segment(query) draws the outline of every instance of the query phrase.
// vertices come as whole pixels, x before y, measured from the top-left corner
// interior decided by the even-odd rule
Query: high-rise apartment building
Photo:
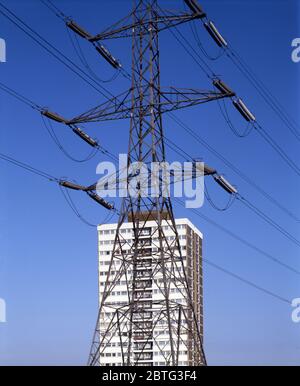
[[[162,272],[162,266],[157,263],[158,253],[165,243],[174,243],[175,236],[174,232],[165,219],[162,223],[165,236],[162,244],[155,230],[158,224],[154,221],[147,221],[139,235],[138,246],[138,254],[139,258],[134,265],[129,264],[125,274],[120,275],[123,259],[115,259],[111,264],[111,258],[114,246],[117,224],[107,224],[98,226],[99,258],[99,297],[100,305],[104,294],[109,289],[109,302],[101,309],[99,329],[101,342],[101,331],[107,331],[108,323],[118,323],[122,316],[122,322],[118,324],[118,333],[105,335],[105,349],[102,353],[100,348],[100,365],[114,365],[119,366],[126,365],[127,353],[131,352],[130,363],[135,363],[139,366],[163,366],[171,363],[170,353],[171,351],[169,330],[174,328],[177,361],[178,365],[187,366],[200,362],[195,356],[197,351],[193,346],[194,339],[186,321],[192,315],[184,315],[187,300],[183,282],[180,278],[184,274],[187,278],[198,327],[203,340],[203,284],[202,261],[202,233],[187,219],[176,219],[176,226],[178,233],[181,247],[183,262],[174,263],[168,262],[167,255],[163,270],[168,270],[168,274]],[[134,241],[133,222],[122,223],[120,230],[124,245],[115,247],[123,249],[121,254],[125,254]],[[169,310],[162,309],[163,290],[168,290],[170,306]],[[124,316],[128,310],[129,299],[132,299],[134,311],[131,315],[131,323]],[[183,328],[177,334],[178,317],[182,322]],[[108,273],[111,280],[106,284]],[[167,318],[167,311],[172,318]],[[124,313],[121,305],[124,304]],[[171,322],[176,319],[176,324]],[[128,325],[132,326],[129,331]]]

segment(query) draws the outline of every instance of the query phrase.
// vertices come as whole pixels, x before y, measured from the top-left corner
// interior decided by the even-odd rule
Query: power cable
[[[72,156],[64,147],[61,143],[56,134],[54,130],[51,121],[48,119],[47,121],[42,115],[42,120],[45,127],[49,135],[53,141],[59,149],[66,157],[75,162],[79,163],[83,163],[88,161],[95,157],[96,153],[97,155],[98,150],[97,148],[93,148],[89,154],[84,158],[82,159],[78,159]]]
[[[230,230],[224,227],[213,220],[196,209],[191,208],[190,210],[196,215],[206,222],[228,235],[235,240],[238,241],[267,259],[296,274],[300,276],[300,271],[293,267],[283,262],[280,258],[276,257],[260,248],[255,244],[250,243],[249,241],[239,236]],[[177,198],[173,199],[181,206],[186,207],[183,201]]]
[[[220,266],[205,258],[202,260],[206,263],[228,275],[260,291],[286,303],[290,304],[290,301],[264,288],[257,285],[249,280],[245,279],[238,275]],[[48,180],[58,182],[58,179],[46,173],[39,170],[5,155],[0,152],[0,158],[26,170],[48,179]],[[77,217],[87,225],[94,227],[98,225],[92,224],[84,219],[77,209],[67,191],[67,195],[66,196],[62,188],[62,192],[68,204]],[[271,256],[263,252],[263,254],[274,262],[281,265],[298,274],[300,274],[300,272],[295,270]],[[103,224],[110,221],[114,213],[110,214],[104,219]],[[203,218],[206,217],[194,210],[193,210],[196,214]],[[251,246],[248,241],[244,241],[245,245]],[[262,252],[258,248],[254,246],[254,250]],[[181,201],[177,199],[177,201]],[[239,239],[240,241],[243,239]],[[211,222],[211,220],[208,221]]]
[[[64,14],[52,1],[48,0],[40,0],[45,6],[59,18],[64,21],[65,21],[70,18]]]
[[[212,199],[210,195],[206,185],[205,184],[204,191],[205,197],[211,206],[216,210],[222,212],[226,211],[233,205],[236,198],[236,195],[230,195],[230,196],[226,205],[223,207],[222,208],[218,206],[215,203]]]
[[[283,235],[299,247],[300,247],[300,241],[293,236],[281,226],[254,205],[248,200],[242,196],[241,195],[237,195],[237,199],[250,209],[257,215],[270,225],[277,230]]]
[[[76,216],[88,226],[97,227],[97,225],[91,223],[84,218],[79,212],[68,192],[65,188],[65,190],[58,183],[62,180],[55,177],[32,166],[24,163],[2,153],[0,153],[0,159],[1,159],[18,167],[48,180],[48,181],[57,183],[66,201]],[[106,222],[111,220],[115,212],[113,214],[109,213],[109,216],[107,216],[102,224]]]
[[[7,86],[1,82],[0,83],[0,89],[1,89],[5,92],[14,97],[31,108],[35,110],[40,111],[42,110],[42,108],[29,99]]]
[[[274,95],[256,75],[250,67],[234,49],[231,45],[227,45],[226,47],[222,47],[223,51],[232,62],[246,78],[252,85],[261,96],[265,102],[266,102],[295,137],[296,139],[300,141],[300,132],[295,126],[292,121],[296,122],[291,118],[282,105]],[[199,47],[204,55],[209,58],[204,49],[203,53],[203,48],[196,29],[195,28],[196,36],[194,35],[197,45],[200,41],[200,45]],[[201,19],[203,25],[210,20],[206,17],[203,19]],[[299,127],[297,123],[296,126]]]
[[[66,27],[66,30],[71,43],[73,48],[81,63],[92,77],[97,81],[101,82],[102,83],[108,83],[112,82],[117,79],[120,74],[120,70],[114,71],[115,73],[109,78],[105,80],[100,78],[94,71],[89,64],[81,48],[80,43],[76,35],[74,37],[74,41],[73,38],[73,34],[71,34],[68,27]]]
[[[208,78],[212,80],[216,78],[217,76],[208,64],[201,57],[191,44],[179,30],[176,26],[172,29],[169,30],[174,37],[199,66],[202,70],[208,77]],[[263,138],[273,149],[292,170],[299,176],[300,174],[300,168],[291,159],[275,140],[267,133],[265,129],[263,129],[261,125],[257,123],[257,126],[253,126],[256,128],[259,126],[260,130],[257,129]],[[173,29],[174,29],[181,38],[185,43],[184,45],[177,37]],[[192,54],[187,47],[194,52]],[[264,131],[265,135],[262,135],[261,131]],[[208,69],[204,69],[204,64]],[[202,64],[199,63],[199,59],[200,60]],[[159,9],[164,12],[161,8]]]
[[[64,198],[68,205],[71,209],[75,215],[77,217],[85,224],[88,226],[95,228],[101,224],[94,224],[85,219],[80,213],[70,195],[69,191],[66,189],[60,186],[60,189]],[[111,220],[107,220],[107,219],[112,217],[112,215],[110,212],[105,218],[103,224]]]
[[[240,138],[244,138],[248,136],[252,131],[254,127],[253,123],[248,121],[246,129],[241,134],[240,132],[235,126],[232,121],[230,117],[227,109],[226,104],[224,100],[220,101],[221,100],[217,100],[218,105],[221,113],[224,119],[228,126],[235,135]]]
[[[289,303],[290,302],[285,299],[281,298],[277,296],[277,298],[284,301]],[[270,295],[270,294],[275,295],[273,294],[268,291],[264,291],[267,293]],[[256,288],[261,289],[261,288],[256,287]],[[236,278],[238,277],[236,276],[235,276]],[[250,283],[248,282],[247,282],[248,284]]]
[[[300,132],[295,127],[291,119],[288,114],[280,103],[277,99],[255,75],[248,65],[244,62],[240,56],[231,48],[227,48],[227,55],[235,65],[252,85],[261,96],[263,99],[271,108],[279,118],[285,125],[298,141],[300,141]]]
[[[297,221],[298,222],[300,221],[291,211],[287,209],[283,206],[276,200],[267,193],[260,187],[255,183],[252,181],[235,167],[231,164],[232,167],[234,167],[236,173],[237,171],[239,175],[242,178],[249,184],[253,187],[261,194],[267,199],[284,212],[290,217]],[[210,70],[212,76],[204,70],[204,71],[210,79],[215,76],[213,71]],[[175,115],[172,115],[172,119],[174,120]],[[213,150],[210,146],[209,150]],[[225,160],[223,156],[223,158],[223,163]],[[226,160],[228,165],[229,161]],[[208,65],[206,64],[208,67],[210,69]],[[126,77],[128,78],[128,74]],[[171,32],[173,33],[172,29]],[[180,44],[182,44],[181,41]],[[200,67],[203,68],[203,66]],[[216,151],[215,154],[216,156]]]
[[[43,48],[51,55],[61,62],[63,64],[70,70],[78,76],[104,97],[107,99],[114,96],[100,84],[92,77],[83,70],[75,63],[71,60],[63,53],[55,47],[34,30],[6,7],[0,2],[0,7],[2,7],[7,13],[0,10],[0,14],[9,20],[16,26]],[[14,17],[17,21],[13,20],[12,17]],[[11,16],[7,15],[7,14],[8,12]],[[29,30],[30,32],[26,31]],[[63,59],[60,58],[63,57]],[[108,93],[108,95],[105,94]]]
[[[30,172],[46,179],[51,182],[60,182],[58,181],[60,180],[53,176],[34,167],[19,161],[9,156],[2,153],[0,153],[0,157],[1,159],[14,165]]]
[[[0,4],[1,6],[1,2]],[[5,8],[6,8],[6,7],[5,6]]]
[[[273,297],[290,304],[290,301],[282,297],[277,295],[270,291],[265,289],[250,281],[241,277],[234,273],[208,260],[203,258],[203,261],[226,274],[237,279],[250,286]],[[59,182],[60,180],[27,164],[25,164],[13,158],[0,153],[0,158],[15,165],[49,180],[53,182]],[[93,227],[97,227],[97,225],[91,223],[84,218],[79,212],[68,192],[66,191],[60,186],[63,195],[66,201],[70,207],[77,217],[87,225]],[[275,262],[296,273],[300,275],[300,272],[295,270],[267,254],[263,253],[266,257],[271,258],[273,262]],[[104,223],[110,222],[115,213],[109,213],[101,224],[106,224]],[[195,213],[205,218],[203,215],[196,211]],[[254,247],[255,250],[259,251],[258,247]],[[250,246],[249,242],[245,243]],[[177,199],[177,201],[181,201]]]
[[[255,181],[250,178],[220,153],[205,141],[196,131],[192,129],[185,123],[173,113],[169,113],[169,115],[173,121],[177,123],[177,125],[181,127],[195,139],[199,143],[204,147],[217,158],[221,160],[226,166],[251,186],[262,195],[269,201],[279,209],[294,220],[298,222],[300,221],[291,211],[286,208],[269,194],[260,187]]]
[[[291,305],[291,301],[279,295],[278,295],[271,291],[260,286],[259,286],[253,282],[238,275],[220,266],[205,258],[202,258],[203,262],[226,274],[258,290],[259,291],[264,293],[275,298],[280,301],[288,304]]]
[[[206,58],[212,61],[215,61],[219,59],[223,56],[225,52],[223,48],[221,46],[219,54],[215,56],[211,56],[204,47],[202,43],[201,44],[201,40],[199,37],[198,31],[196,27],[196,22],[193,20],[190,25],[191,30],[197,45],[203,54]]]
[[[300,221],[293,213],[288,210],[272,197],[258,186],[255,182],[250,179],[231,163],[223,156],[214,149],[205,141],[185,124],[178,118],[174,114],[170,113],[171,118],[180,126],[186,131],[192,135],[196,140],[206,148],[214,155],[218,158],[227,166],[241,178],[260,193],[267,199],[288,215],[290,217],[297,221]],[[4,83],[0,83],[0,88],[4,91],[13,96],[17,99],[38,111],[43,110],[38,105],[19,93],[3,84]],[[175,142],[164,136],[168,147],[184,158],[191,159],[190,155],[177,145],[176,146]],[[118,161],[117,157],[110,152],[106,149],[102,147],[98,149],[104,154],[105,154],[115,161]]]

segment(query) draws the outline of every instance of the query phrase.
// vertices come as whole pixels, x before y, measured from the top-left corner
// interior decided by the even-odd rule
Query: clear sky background
[[[57,186],[0,160],[1,189],[0,296],[7,301],[7,324],[0,324],[0,364],[39,365],[84,365],[87,360],[97,313],[97,230],[83,224],[68,207]],[[300,364],[300,325],[291,322],[292,307],[205,264],[204,268],[205,298],[205,347],[209,364],[234,365],[257,365]],[[299,123],[299,81],[300,65],[291,61],[291,41],[299,36],[299,1],[269,0],[204,0],[200,3],[225,36],[258,76],[278,98],[291,116]],[[7,63],[0,65],[0,80],[36,102],[68,117],[72,117],[102,102],[104,98],[77,77],[0,15],[0,36],[7,41]],[[299,178],[255,132],[245,139],[235,137],[221,116],[217,102],[175,113],[209,143],[271,195],[299,217]],[[65,176],[86,184],[96,181],[96,164],[106,158],[100,154],[86,164],[73,163],[59,151],[44,128],[39,114],[0,91],[0,151],[59,177]],[[300,296],[299,275],[277,265],[187,210],[175,206],[176,217],[188,217],[204,234],[204,257],[241,276],[289,300]],[[227,212],[217,212],[206,202],[201,213],[300,271],[300,255],[298,247],[237,202]],[[270,108],[227,58],[208,63],[246,102],[266,129],[296,163],[300,166],[299,144]],[[300,225],[266,200],[166,116],[164,120],[166,135],[194,157],[202,158],[236,185],[241,193],[300,240]],[[211,83],[167,30],[161,34],[161,73],[163,86],[194,87],[211,90]],[[130,12],[132,5],[131,0],[63,0],[54,2],[65,12],[94,34],[101,31]],[[2,0],[4,4],[80,65],[63,23],[37,0]],[[123,121],[86,125],[88,132],[114,153],[127,152],[129,122]],[[101,223],[107,213],[85,196],[75,192],[72,196],[83,216],[93,223]],[[55,125],[56,134],[75,157],[84,157],[90,150],[61,126]],[[104,80],[114,75],[111,69],[95,52],[91,46],[82,42],[82,48],[95,72]],[[114,41],[107,45],[126,68],[130,68],[131,42]],[[215,183],[207,182],[208,190],[217,204],[224,205],[228,197]],[[208,52],[215,55],[219,50],[198,22],[199,36]],[[121,77],[106,85],[115,95],[130,87],[125,79]],[[183,1],[161,0],[161,7],[184,10]],[[229,103],[228,112],[240,131],[245,124]],[[198,50],[190,27],[184,25],[180,30]],[[168,151],[168,160],[180,160],[176,154]]]

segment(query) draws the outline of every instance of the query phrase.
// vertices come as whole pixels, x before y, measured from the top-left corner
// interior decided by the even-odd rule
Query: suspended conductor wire
[[[180,31],[175,25],[173,28],[169,29],[170,32],[177,41],[184,49],[193,59],[198,65],[206,75],[211,80],[216,77],[216,75],[211,69],[208,65],[201,57],[191,44]],[[184,43],[177,37],[175,31],[174,33],[174,29],[184,42]],[[166,16],[167,16],[165,12],[159,7],[158,7],[162,13]],[[187,47],[189,47],[193,52],[192,54]]]
[[[33,36],[30,34],[8,16],[4,13],[0,11],[1,14],[7,18],[20,29],[27,35],[40,45],[49,53],[59,60],[59,61],[65,65],[72,71],[76,73],[80,78],[84,80],[92,87],[98,91],[103,95],[106,97],[102,92],[98,90],[80,74],[79,74],[72,68],[62,60],[57,55],[52,52],[40,42]],[[259,190],[265,197],[269,197],[274,204],[282,209],[288,213],[289,212],[289,215],[298,221],[300,220],[294,216],[290,211],[287,210],[269,195],[256,185],[256,189],[260,189]],[[25,25],[27,25],[23,22],[18,18],[16,16],[0,3],[0,6],[5,9],[13,15]],[[211,78],[210,74],[206,71],[204,70],[208,77]],[[246,176],[244,176],[244,180],[246,177],[249,184],[250,179]],[[203,66],[200,65],[200,66],[203,70]],[[42,38],[44,42],[46,40]],[[55,50],[59,52],[56,48]],[[31,28],[29,27],[27,26],[27,28]],[[32,29],[30,30],[34,32]],[[172,29],[171,32],[173,33]],[[108,92],[108,90],[105,91]],[[177,37],[176,38],[178,41]]]
[[[81,63],[89,73],[94,79],[103,83],[108,83],[112,82],[117,79],[120,74],[120,69],[116,70],[112,76],[109,79],[105,80],[100,78],[94,71],[89,64],[81,48],[79,40],[77,36],[71,33],[68,27],[66,26],[67,33],[74,50],[79,59]]]
[[[92,224],[84,219],[81,215],[77,209],[68,192],[66,188],[64,192],[64,190],[62,186],[58,183],[62,180],[55,177],[32,166],[24,163],[13,158],[2,153],[0,153],[0,159],[7,162],[12,164],[29,172],[48,180],[49,182],[53,182],[57,183],[65,198],[67,202],[78,218],[79,218],[88,225],[93,227],[98,226],[93,224]],[[109,222],[113,216],[117,213],[116,209],[113,213],[109,213],[109,216],[106,217],[103,223],[104,224],[106,220],[107,221]]]
[[[120,20],[108,27],[104,30],[103,29],[102,33],[105,33],[113,29],[122,23],[130,19],[140,6],[143,0],[139,0],[136,6],[134,7],[132,12],[129,12],[131,13]]]
[[[72,210],[75,214],[82,222],[91,227],[95,228],[99,225],[104,225],[111,221],[111,220],[116,213],[118,211],[115,211],[109,212],[102,222],[98,224],[94,224],[86,220],[80,213],[72,198],[68,189],[64,188],[61,185],[60,187],[62,192],[67,202]]]
[[[5,92],[14,97],[23,103],[35,110],[40,111],[41,111],[41,107],[26,97],[17,92],[4,84],[1,81],[0,84],[0,88]]]
[[[295,173],[299,176],[300,176],[300,170],[298,166],[288,155],[276,142],[268,133],[259,123],[255,122],[254,127],[261,136],[275,151]]]
[[[113,97],[113,94],[94,79],[75,63],[71,60],[63,53],[55,47],[34,30],[11,11],[0,2],[0,7],[6,11],[6,12],[0,10],[0,14],[1,14],[11,22],[50,54],[63,64],[70,70],[78,76],[104,97],[108,99],[107,93],[111,97]],[[13,20],[12,17],[16,19],[17,20]]]
[[[265,132],[263,134],[261,133],[263,137],[273,148],[277,153],[299,176],[300,174],[300,170],[298,167],[283,150],[276,142],[276,141],[269,136],[265,131],[265,130],[261,128],[261,130]],[[202,63],[206,63],[205,64],[207,68],[208,66],[209,72],[207,72],[191,52],[183,45],[183,46],[188,53],[195,61],[209,78],[212,79],[216,77],[216,76],[213,71],[210,67],[199,55],[191,45],[188,40],[184,37],[178,29],[177,27],[173,27],[182,38],[185,41],[186,45],[190,47],[197,55],[198,58],[199,56],[202,60]],[[176,39],[178,41],[177,37],[172,29],[170,29],[170,31]],[[213,76],[212,76],[208,73],[212,73]],[[180,44],[182,45],[181,41]]]
[[[244,239],[230,230],[217,223],[205,215],[197,209],[189,209],[196,215],[200,218],[229,236],[235,240],[238,241],[261,255],[262,256],[276,264],[277,264],[295,274],[300,275],[300,271],[289,265],[283,262],[282,259],[276,257],[267,252],[260,248],[255,244],[250,243],[249,240]],[[182,206],[185,206],[184,202],[178,198],[174,198],[175,201]]]
[[[217,205],[215,203],[212,199],[210,195],[206,185],[205,184],[205,188],[204,193],[207,200],[212,207],[216,210],[222,212],[227,211],[232,206],[235,201],[236,197],[236,195],[230,195],[229,199],[227,203],[224,207],[220,207]]]
[[[206,258],[203,258],[203,262],[226,274],[254,288],[259,291],[264,293],[274,298],[290,305],[291,301],[279,295],[278,295],[271,291],[265,288],[258,285],[253,282],[238,275],[214,263]]]
[[[231,60],[234,64],[253,86],[260,95],[276,114],[279,118],[291,132],[295,136],[298,141],[300,141],[300,133],[299,131],[292,122],[293,120],[295,124],[295,122],[288,114],[278,100],[257,77],[250,68],[236,52],[231,48],[227,48],[227,55]],[[298,126],[298,124],[295,125]]]
[[[203,54],[206,58],[212,61],[215,61],[219,59],[224,55],[225,51],[223,47],[220,47],[220,51],[218,55],[214,56],[211,56],[204,47],[199,36],[198,31],[196,27],[195,21],[193,20],[190,25],[191,30],[197,45]]]
[[[59,182],[59,180],[55,177],[34,167],[17,160],[9,156],[2,153],[0,153],[0,157],[1,159],[14,165],[30,172],[46,179],[50,181],[51,182]]]
[[[261,134],[279,155],[298,175],[300,173],[300,169],[298,167],[272,138],[266,133],[263,128]],[[184,45],[183,46],[198,64],[209,78],[213,80],[216,76],[207,63],[202,60],[206,65],[209,69],[210,73],[208,73],[194,56],[194,55],[189,52]],[[282,205],[278,203],[275,199],[271,198],[273,203],[277,202],[276,206],[284,210],[290,216],[297,221],[299,221],[299,219],[293,215],[290,211],[285,209]],[[176,27],[174,27],[178,34],[183,38],[187,45],[191,47],[195,51],[187,40]],[[263,195],[266,197],[272,197],[265,192],[260,188],[260,192],[264,192]],[[248,130],[250,131],[255,128],[255,124],[249,126]],[[175,115],[172,113],[166,113],[174,120]],[[177,37],[171,29],[170,31],[176,39],[178,41],[179,41]],[[193,130],[189,128],[190,134],[194,135],[195,134]],[[124,71],[127,75],[128,78],[130,78],[130,75]],[[230,126],[230,121],[228,118],[228,123]],[[246,177],[249,182],[251,180],[247,177]],[[247,132],[243,134],[248,135]],[[180,42],[181,46],[183,44]],[[233,125],[230,127],[233,128]]]
[[[220,100],[218,99],[217,101],[221,114],[223,117],[228,126],[234,134],[235,135],[240,138],[244,138],[250,135],[254,127],[253,122],[249,122],[246,124],[247,126],[243,133],[239,133],[241,132],[236,128],[231,119],[229,115],[225,100]]]
[[[168,113],[171,119],[175,122],[187,132],[194,138],[203,146],[208,149],[211,153],[219,159],[242,179],[255,189],[269,201],[279,209],[294,220],[300,223],[300,219],[293,213],[276,200],[261,188],[256,182],[252,180],[242,172],[229,161],[222,155],[213,148],[202,138],[193,130],[176,116],[172,113]],[[7,93],[13,96],[22,102],[38,111],[43,110],[38,105],[14,90],[10,88],[2,83],[0,83],[0,88]],[[167,145],[179,154],[180,153],[186,155],[189,160],[190,157],[191,156],[182,149],[171,140],[164,136],[166,141],[174,145],[171,147],[168,143]],[[99,151],[112,159],[116,161],[119,160],[111,152],[104,148],[99,146]]]
[[[67,189],[66,189],[59,185],[61,191],[65,200],[71,209],[74,213],[82,222],[91,227],[97,227],[97,224],[93,224],[85,219],[80,213],[77,208],[72,199]]]
[[[241,178],[256,190],[274,205],[279,209],[294,220],[300,223],[300,219],[292,212],[286,208],[258,185],[257,183],[245,174],[220,153],[210,145],[204,139],[173,113],[168,113],[171,119],[175,122],[194,138],[198,142],[217,158],[221,160],[224,164]]]
[[[43,111],[43,108],[38,105],[34,102],[7,86],[0,82],[0,89],[1,89],[8,94],[12,96],[21,102],[39,112]],[[96,152],[98,151],[116,161],[118,161],[118,158],[112,153],[110,151],[99,145],[98,146],[95,150]],[[52,133],[47,126],[45,121],[44,120],[44,116],[42,116],[45,126],[51,137],[57,145],[57,146],[61,146],[57,138],[57,142],[56,143],[56,139],[55,132],[53,137]],[[72,156],[71,159],[73,158]]]
[[[299,247],[300,247],[300,241],[297,239],[271,218],[254,205],[248,200],[242,196],[238,194],[237,199],[252,211],[259,217],[261,218],[279,232],[288,239]]]
[[[12,19],[2,12],[1,12],[3,15],[11,21],[26,34],[29,36],[45,49],[52,55],[53,55],[64,64],[68,67],[70,67],[65,63],[58,57],[54,54],[48,49],[44,46],[31,35],[25,30],[17,24]],[[272,200],[274,204],[276,201],[266,193],[264,194],[265,196],[268,195]],[[80,74],[78,74],[82,79],[86,81]],[[86,83],[88,83],[92,86],[91,87],[95,88],[93,85],[88,82]],[[73,70],[75,69],[70,68],[73,72],[77,72]],[[264,191],[260,188],[259,188],[262,193]],[[295,218],[291,213],[290,211],[290,215]],[[296,222],[300,220],[296,218]],[[0,3],[0,4],[2,7],[4,6]],[[5,6],[4,8],[8,10]],[[9,12],[12,14],[10,11]],[[210,77],[209,74],[208,76]],[[99,90],[98,91],[101,93]],[[278,202],[277,205],[278,207]],[[172,30],[171,32],[173,32]],[[249,179],[248,180],[249,182]]]
[[[64,147],[58,138],[53,128],[52,122],[48,119],[46,120],[43,115],[42,118],[45,127],[48,133],[53,141],[59,149],[66,157],[75,162],[80,163],[88,162],[90,160],[97,154],[98,150],[99,149],[93,148],[92,150],[87,157],[83,159],[79,159],[75,158],[69,154],[69,153]]]
[[[66,151],[56,135],[49,119],[47,122],[42,114],[43,123],[51,138],[61,151],[69,158],[73,161],[78,162],[84,162],[88,161],[94,157],[99,150],[103,154],[109,155],[112,159],[113,155],[109,151],[99,145],[98,147],[92,150],[90,154],[85,159],[81,160],[76,159],[73,157]],[[38,112],[42,112],[43,108],[38,105],[34,102],[7,86],[0,82],[0,88],[5,92]],[[48,121],[49,127],[47,124]]]
[[[62,10],[57,7],[52,1],[48,0],[40,0],[45,6],[59,18],[65,22],[65,21],[70,20],[70,17],[65,15],[62,11]],[[138,4],[129,15],[126,16],[117,22],[113,24],[102,32],[103,33],[104,33],[110,30],[115,27],[131,18],[133,14],[139,6],[142,0],[140,0]]]
[[[88,221],[80,214],[70,196],[70,195],[66,188],[65,190],[63,187],[59,186],[65,200],[73,212],[82,222],[91,227],[97,227],[97,224],[93,224]]]
[[[0,154],[0,158],[15,165],[31,172],[49,180],[54,182],[58,182],[58,179],[48,174],[21,162],[14,159],[1,153]],[[79,212],[73,202],[71,198],[66,191],[66,195],[61,186],[60,187],[62,192],[69,206],[73,210],[77,217],[89,226],[94,227],[98,225],[92,224],[84,219]],[[249,242],[242,239],[238,237],[238,239],[270,259],[273,261],[298,274],[300,274],[300,272],[295,270],[287,265],[279,261],[279,260],[260,250],[256,246],[252,246]],[[115,213],[110,214],[104,219],[103,224],[110,221],[112,217],[113,217]],[[207,218],[195,210],[193,210],[196,214],[201,215],[201,217],[207,220]],[[229,234],[236,238],[232,232],[229,232]],[[218,227],[224,230],[225,229],[219,226]],[[213,220],[208,220],[211,222]],[[230,272],[228,270],[227,274]],[[213,222],[213,224],[217,224]],[[222,269],[222,267],[218,267]]]
[[[70,18],[64,14],[52,1],[48,0],[40,0],[41,2],[42,3],[52,12],[59,18],[64,21],[68,20]]]
[[[229,161],[214,149],[205,141],[192,129],[182,121],[172,112],[168,112],[167,115],[171,117],[178,125],[182,127],[193,137],[204,146],[211,152],[220,159],[228,166],[237,174],[257,190],[279,208],[291,217],[298,222],[300,221],[294,214],[283,206],[276,200],[267,193],[255,183],[248,177],[244,174]],[[288,165],[298,174],[298,169],[297,165],[293,162],[283,150],[268,134],[256,121],[251,128],[253,127],[259,131],[262,136],[273,148]],[[124,75],[125,73],[130,80],[130,75],[123,69]],[[168,140],[165,136],[163,137]],[[260,131],[257,129],[260,128]]]
[[[265,101],[277,115],[279,118],[287,127],[296,138],[296,139],[300,141],[300,133],[299,131],[292,122],[293,121],[299,127],[295,120],[289,117],[289,115],[281,104],[276,97],[271,93],[260,79],[256,75],[249,66],[233,48],[230,45],[225,48],[227,56],[240,71],[244,75],[257,91]],[[203,26],[204,24],[204,20],[202,20]]]
[[[218,106],[223,117],[225,121],[230,129],[234,134],[235,135],[240,138],[244,138],[248,136],[252,131],[254,127],[254,126],[253,122],[248,122],[246,128],[243,133],[239,133],[241,132],[236,128],[231,119],[228,112],[225,99],[219,100],[221,99],[217,99]],[[216,87],[214,85],[214,90],[217,91]]]
[[[199,48],[206,58],[212,61],[216,61],[217,60],[222,56],[224,55],[225,51],[223,47],[220,47],[220,51],[218,55],[216,56],[211,56],[204,47],[199,36],[195,21],[196,20],[192,20],[190,24],[190,27],[195,40]],[[188,11],[186,4],[184,4],[186,12],[187,11]]]
[[[287,213],[297,221],[299,221],[299,219],[292,214],[294,213],[292,213],[286,209],[279,203],[273,198],[265,192],[258,186],[254,183],[255,188],[260,191],[260,193],[264,195],[265,197],[269,199],[277,206]],[[9,17],[1,11],[0,12],[1,13],[26,34],[29,36],[45,49],[52,55],[53,55],[64,64],[69,67],[66,63],[65,63],[48,49],[44,46],[25,30],[21,27]],[[246,180],[247,182],[251,184],[250,182],[251,180],[246,176],[244,174],[242,178]],[[236,172],[237,172],[238,169],[236,168],[231,164],[232,167],[234,167]],[[6,10],[7,8],[6,9],[0,2],[0,6],[4,7]],[[223,158],[223,162],[228,161]],[[83,77],[79,75],[80,77],[86,81]],[[74,69],[70,68],[73,72],[74,72]],[[94,89],[95,87],[89,83]],[[211,147],[210,150],[214,150]],[[220,154],[218,156],[222,157]],[[10,11],[9,12],[12,14]],[[211,78],[209,75],[208,76]]]

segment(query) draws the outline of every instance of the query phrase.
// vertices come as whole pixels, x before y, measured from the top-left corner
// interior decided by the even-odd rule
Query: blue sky
[[[97,231],[85,225],[70,210],[56,185],[0,161],[1,189],[0,297],[7,301],[7,324],[0,324],[0,364],[80,365],[86,363],[97,313]],[[300,326],[291,322],[291,307],[205,264],[205,347],[209,364],[271,364],[299,364],[300,344]],[[299,35],[299,1],[202,0],[203,7],[232,45],[280,101],[291,116],[299,123],[299,79],[300,65],[291,61],[291,41]],[[70,118],[102,102],[103,98],[0,15],[0,36],[7,41],[7,63],[0,65],[0,80],[40,104]],[[215,102],[175,113],[209,143],[282,204],[299,216],[299,178],[255,132],[245,139],[235,137],[223,119]],[[85,183],[95,182],[97,162],[105,159],[102,154],[85,164],[76,164],[65,157],[51,141],[39,114],[0,91],[0,151],[59,177],[67,177]],[[189,217],[204,234],[204,257],[287,299],[300,297],[299,277],[263,257],[188,211],[175,206],[176,217]],[[201,213],[299,270],[300,256],[298,247],[237,202],[227,212],[217,212],[206,202]],[[245,101],[266,129],[299,166],[300,162],[298,144],[288,130],[226,56],[209,64]],[[166,135],[194,157],[202,158],[232,181],[243,195],[277,221],[282,226],[300,240],[300,225],[267,201],[166,116],[164,123]],[[167,31],[160,37],[162,85],[211,89],[208,79]],[[2,0],[8,7],[67,55],[78,62],[63,23],[37,0]],[[131,0],[94,1],[63,0],[56,3],[79,23],[96,34],[131,11]],[[86,125],[87,130],[115,154],[126,152],[129,123],[123,121]],[[72,196],[83,215],[93,223],[102,222],[106,215],[102,209],[76,192]],[[56,133],[69,151],[77,157],[84,157],[90,150],[60,126],[55,126]],[[91,66],[103,80],[113,76],[111,68],[87,45],[81,44]],[[117,41],[108,45],[127,69],[130,65],[130,42]],[[219,52],[199,22],[199,36],[207,50],[213,55]],[[212,198],[221,206],[228,198],[215,184],[207,183]],[[121,77],[106,86],[116,95],[128,87],[126,80]],[[160,6],[183,10],[183,1],[161,0]],[[229,115],[239,128],[245,127],[235,110],[228,104]],[[196,43],[189,27],[185,26],[180,29],[196,48]],[[168,150],[168,159],[177,160],[177,155]]]

